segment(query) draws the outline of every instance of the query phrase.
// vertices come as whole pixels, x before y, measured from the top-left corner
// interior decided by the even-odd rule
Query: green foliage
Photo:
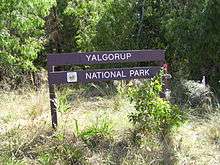
[[[50,36],[50,41],[47,48],[47,51],[52,52],[53,52],[55,48],[56,50],[61,49],[58,51],[63,52],[73,52],[78,51],[76,42],[75,38],[77,34],[78,29],[78,25],[76,22],[76,18],[77,20],[76,14],[73,12],[66,12],[66,10],[68,6],[69,0],[63,0],[61,1],[57,1],[57,5],[48,17],[47,24],[48,24],[46,27],[48,32]]]
[[[111,131],[111,127],[112,128],[109,122],[108,122],[104,120],[102,121],[97,123],[93,125],[92,125],[81,132],[79,136],[84,139],[87,139],[94,136],[99,135],[110,135]]]
[[[19,160],[14,160],[15,158],[14,159],[10,157],[8,157],[4,155],[2,156],[0,156],[0,162],[1,164],[10,165],[24,165],[25,163]]]
[[[70,103],[71,97],[73,93],[72,93],[73,91],[67,88],[62,89],[61,91],[61,88],[58,94],[58,111],[62,113],[63,113],[67,112],[71,110],[71,105]]]
[[[45,42],[44,25],[44,18],[49,12],[50,7],[55,4],[55,0],[20,0],[21,1],[13,0],[3,0],[0,4],[0,57],[0,69],[2,73],[16,77],[20,73],[24,71],[35,71],[36,67],[33,63],[35,59],[37,59],[39,53],[43,48],[43,43]]]
[[[220,8],[220,4],[219,0],[208,0],[180,1],[162,0],[158,1],[152,0],[86,0],[65,0],[61,1],[49,0],[46,1],[42,0],[20,0],[19,2],[15,0],[3,0],[0,5],[0,81],[4,77],[9,77],[15,79],[19,77],[21,82],[23,75],[27,75],[28,71],[35,71],[42,65],[36,60],[41,52],[46,39],[50,39],[51,42],[46,46],[46,51],[50,52],[56,49],[62,52],[85,51],[112,50],[145,49],[166,49],[166,59],[170,64],[174,77],[179,76],[188,79],[200,79],[205,74],[210,84],[216,91],[220,93],[220,83],[218,82],[220,78],[220,70],[219,66],[220,60],[219,55],[220,30],[219,26]],[[118,66],[124,66],[128,64],[107,64],[103,67]],[[48,16],[51,6],[56,5]],[[45,34],[45,28],[49,34]],[[44,23],[47,19],[47,24]]]
[[[163,25],[165,33],[165,37],[167,41],[167,52],[169,55],[169,61],[173,64],[172,67],[174,73],[180,71],[180,66],[184,72],[181,76],[189,72],[189,76],[184,77],[190,79],[202,79],[202,76],[206,76],[211,86],[215,87],[216,91],[220,93],[219,89],[220,85],[218,81],[220,77],[219,71],[220,56],[219,52],[220,36],[219,22],[220,12],[220,2],[217,0],[195,0],[197,1],[176,2],[169,5],[170,10],[171,11],[167,13],[162,25]]]
[[[39,157],[39,162],[46,165],[51,164],[57,160],[62,160],[62,163],[69,164],[73,164],[78,163],[84,161],[83,155],[82,151],[81,151],[78,149],[69,145],[70,144],[65,144],[63,145],[59,145],[54,151],[52,150],[47,151],[42,153],[41,154]]]
[[[155,48],[164,48],[163,34],[162,36],[163,31],[160,29],[162,17],[164,14],[165,6],[166,2],[164,1],[160,2],[152,0],[143,1],[121,0],[116,1],[110,0],[100,0],[94,1],[90,0],[86,1],[74,0],[70,0],[67,7],[65,13],[70,15],[74,15],[76,19],[73,26],[77,24],[78,29],[76,38],[76,42],[78,46],[79,50],[83,51],[106,50],[121,50],[132,49]]]
[[[135,103],[135,105],[136,111],[129,115],[130,121],[132,121],[134,125],[137,125],[140,129],[144,131],[145,130],[152,131],[158,133],[165,133],[170,130],[171,127],[179,125],[183,119],[183,114],[177,106],[173,105],[166,100],[160,97],[160,94],[162,90],[162,76],[163,76],[162,72],[156,77],[150,81],[145,81],[144,84],[138,87],[133,87],[129,90],[131,101]]]
[[[84,156],[82,150],[81,150],[75,146],[65,142],[64,141],[58,142],[55,139],[54,142],[53,146],[47,146],[49,147],[45,149],[40,152],[39,151],[38,162],[44,165],[53,164],[57,162],[59,162],[59,164],[80,164],[84,162],[85,162]]]
[[[110,136],[112,132],[112,127],[111,122],[105,119],[99,120],[97,118],[97,122],[94,124],[88,127],[82,131],[78,133],[78,135],[87,145],[92,147],[92,148],[96,147],[100,139],[105,138]]]
[[[94,1],[90,0],[88,1],[72,0],[74,1],[70,1],[66,10],[66,13],[70,15],[73,14],[76,16],[76,20],[74,23],[78,25],[78,29],[76,39],[77,44],[80,50],[85,51],[91,51],[95,49],[93,44],[92,41],[93,37],[95,36],[97,32],[96,30],[96,26],[102,17],[105,12],[109,7],[111,0],[105,1],[107,0],[100,0]]]
[[[86,162],[82,147],[76,145],[75,140],[74,134],[65,134],[63,131],[59,132],[51,132],[51,130],[44,131],[42,132],[38,129],[37,131],[31,132],[37,127],[32,127],[26,128],[27,132],[23,132],[24,130],[16,127],[11,130],[5,134],[1,134],[0,137],[1,144],[0,147],[1,154],[0,155],[0,164],[9,165],[37,164],[49,165],[58,164],[66,164],[64,165],[73,164],[86,164]]]

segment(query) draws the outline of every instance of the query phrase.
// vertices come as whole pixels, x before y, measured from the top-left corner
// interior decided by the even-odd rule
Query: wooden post
[[[52,125],[53,129],[57,129],[56,128],[58,124],[57,119],[57,104],[55,90],[55,85],[53,84],[51,84],[49,77],[50,77],[49,74],[52,72],[54,72],[54,66],[48,66],[48,74],[49,88],[50,105],[51,109],[51,113]]]

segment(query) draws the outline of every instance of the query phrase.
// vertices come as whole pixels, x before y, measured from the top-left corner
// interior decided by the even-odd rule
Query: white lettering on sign
[[[86,55],[88,61],[90,61],[91,55]]]
[[[92,54],[86,55],[87,61],[99,61],[97,62],[106,61],[110,61],[125,60],[129,60],[127,59],[131,58],[132,54],[130,53],[111,53],[110,54],[106,54],[98,55],[100,54],[95,55],[97,54]]]
[[[85,77],[86,75],[86,79],[102,79],[117,78],[124,78],[128,77],[124,74],[124,71],[106,71],[104,72],[86,72]]]
[[[149,76],[150,74],[149,73],[149,69],[141,69],[139,70],[130,70],[130,77],[134,77],[139,76],[139,77],[142,76]]]
[[[67,82],[72,83],[73,82],[77,82],[77,72],[67,72]]]

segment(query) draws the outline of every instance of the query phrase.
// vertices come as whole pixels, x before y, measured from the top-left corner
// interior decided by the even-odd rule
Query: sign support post
[[[51,83],[50,82],[50,78],[49,80],[49,93],[50,103],[51,113],[52,125],[53,129],[57,129],[56,128],[58,124],[57,119],[57,104],[55,90],[55,85]],[[49,66],[48,69],[48,77],[50,77],[49,75],[54,72],[54,66]]]

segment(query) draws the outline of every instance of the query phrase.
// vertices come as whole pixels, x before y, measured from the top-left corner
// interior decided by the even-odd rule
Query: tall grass
[[[146,164],[162,164],[166,163],[165,156],[173,160],[177,164],[219,164],[220,129],[218,119],[220,115],[219,111],[205,119],[199,119],[195,117],[171,133],[171,139],[167,142],[167,146],[172,146],[172,150],[165,154],[164,146],[161,143],[153,134],[149,133],[142,134],[134,129],[126,116],[135,109],[127,100],[121,96],[116,94],[106,97],[95,96],[91,97],[82,97],[82,90],[78,93],[71,89],[67,91],[64,89],[59,91],[63,98],[61,98],[63,109],[58,114],[59,124],[57,132],[51,129],[51,122],[48,93],[48,88],[43,88],[38,92],[29,89],[9,92],[0,91],[0,164],[91,164],[123,164],[127,165]]]

